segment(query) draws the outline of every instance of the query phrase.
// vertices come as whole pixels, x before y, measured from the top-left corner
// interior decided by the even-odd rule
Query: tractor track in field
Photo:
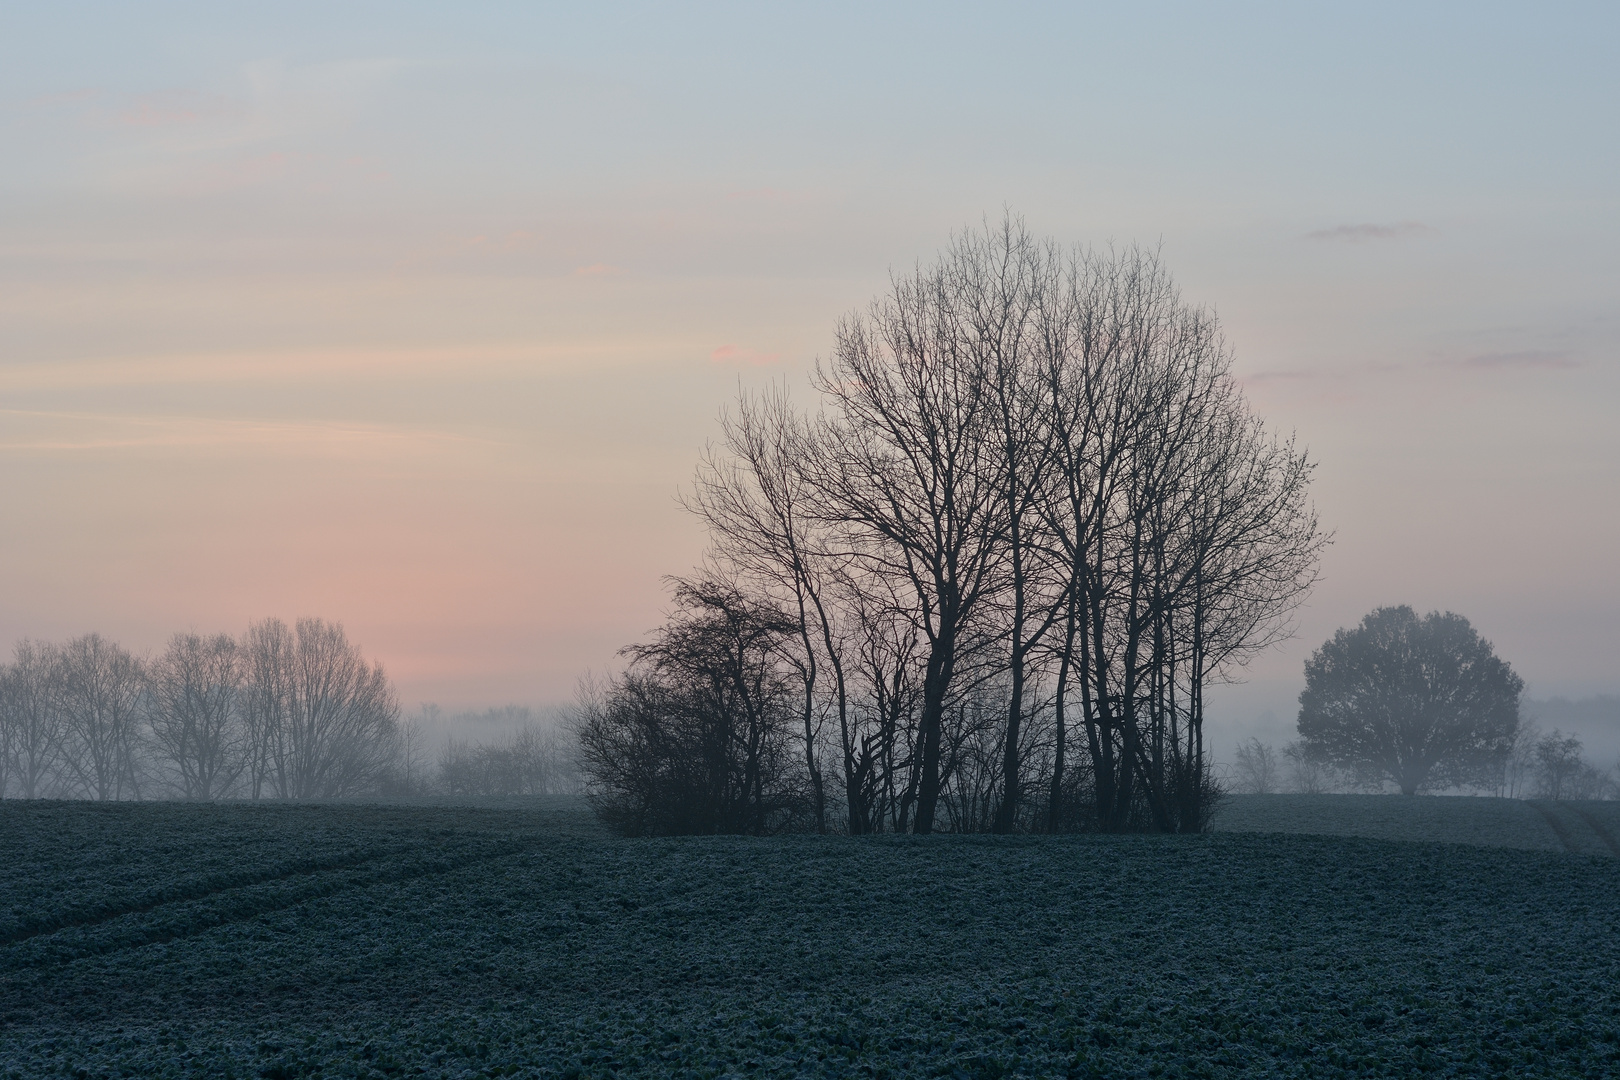
[[[1579,853],[1570,836],[1567,824],[1558,818],[1550,809],[1536,801],[1530,801],[1529,805],[1539,813],[1554,833],[1566,852],[1571,853]]]
[[[1574,811],[1589,828],[1602,840],[1613,856],[1620,858],[1620,844],[1609,830],[1602,825],[1595,816],[1583,807],[1571,805],[1570,809]]]
[[[145,914],[166,906],[204,900],[231,891],[349,868],[409,850],[405,847],[385,851],[353,852],[333,858],[304,861],[290,866],[253,874],[217,875],[192,884],[183,890],[166,890],[134,900],[102,905],[88,913],[57,918],[33,919],[0,934],[0,947],[14,945],[33,938],[62,931],[90,927],[129,915]]]
[[[224,926],[270,914],[353,889],[385,884],[396,884],[461,870],[473,865],[523,854],[526,848],[506,846],[498,850],[484,850],[449,858],[430,858],[399,869],[326,882],[310,881],[310,885],[269,896],[244,896],[186,920],[183,924],[131,928],[131,932],[108,941],[49,942],[48,935],[76,929],[91,929],[126,914],[150,913],[166,907],[227,897],[229,893],[332,871],[312,870],[274,875],[255,883],[223,888],[191,898],[172,899],[97,919],[33,933],[26,938],[7,943],[0,953],[0,972],[15,972],[117,953],[191,937]],[[355,868],[383,857],[376,855],[337,866],[337,870]],[[25,948],[34,941],[33,955],[18,955],[19,946]]]

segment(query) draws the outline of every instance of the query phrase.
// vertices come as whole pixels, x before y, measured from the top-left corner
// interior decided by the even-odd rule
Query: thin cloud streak
[[[1359,224],[1345,224],[1330,228],[1313,231],[1306,234],[1306,239],[1331,242],[1338,241],[1357,243],[1378,240],[1396,239],[1435,232],[1433,228],[1417,221],[1405,221],[1392,224],[1363,223]]]
[[[625,343],[588,342],[535,345],[483,345],[438,349],[315,350],[215,353],[175,356],[104,357],[69,362],[0,364],[0,391],[10,392],[91,389],[128,386],[326,383],[379,378],[427,381],[448,378],[462,379],[471,373],[490,375],[530,375],[641,362],[684,346],[651,336],[644,340]]]
[[[780,362],[781,354],[776,352],[764,353],[731,344],[725,344],[714,349],[710,355],[711,362],[723,364],[734,364],[746,366],[767,366]]]
[[[436,451],[448,445],[477,446],[503,446],[502,441],[442,431],[365,425],[166,416],[137,416],[82,412],[0,409],[0,415],[13,421],[53,427],[92,425],[102,429],[114,429],[107,434],[76,438],[56,433],[42,433],[41,437],[0,440],[0,452],[85,451],[148,448],[247,446],[292,446],[304,450],[328,452],[341,447],[386,449],[390,452],[415,446]]]
[[[1565,352],[1541,351],[1525,351],[1490,353],[1471,356],[1459,362],[1461,367],[1476,369],[1520,369],[1565,370],[1578,368],[1582,365]]]

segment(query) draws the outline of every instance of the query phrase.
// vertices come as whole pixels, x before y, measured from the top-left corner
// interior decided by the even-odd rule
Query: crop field
[[[571,804],[229,806],[0,803],[0,1077],[965,1076],[1612,1076],[1620,1070],[1620,859],[1543,842],[1507,845],[1508,819],[1484,821],[1471,844],[1244,830],[1282,804],[1232,802],[1219,833],[1196,837],[612,839]],[[1355,816],[1329,800],[1320,815]]]
[[[1378,795],[1236,795],[1224,800],[1213,823],[1216,830],[1239,832],[1276,832],[1367,837],[1377,839],[1458,843],[1599,855],[1620,856],[1620,802],[1535,801],[1472,797],[1401,797]]]

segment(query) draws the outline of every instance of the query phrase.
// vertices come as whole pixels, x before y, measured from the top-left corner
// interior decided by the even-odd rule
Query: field
[[[1366,837],[1376,839],[1457,843],[1620,857],[1620,802],[1554,802],[1471,797],[1404,798],[1375,795],[1249,795],[1228,797],[1218,812],[1214,826],[1219,831],[1273,832]]]
[[[1602,1076],[1620,1073],[1620,858],[1571,851],[1541,811],[1483,800],[1322,797],[1234,798],[1214,834],[1200,837],[608,839],[572,804],[227,806],[0,803],[0,1077],[579,1076]],[[1591,803],[1581,808],[1604,828],[1615,808]],[[1442,833],[1460,844],[1388,839]]]

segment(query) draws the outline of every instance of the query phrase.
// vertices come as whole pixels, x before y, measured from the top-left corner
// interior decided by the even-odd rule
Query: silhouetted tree
[[[577,727],[586,794],[606,823],[627,835],[717,833],[768,834],[800,820],[806,802],[793,748],[795,681],[781,647],[798,633],[793,621],[778,610],[752,600],[722,580],[677,581],[677,612],[649,643],[625,650],[632,660],[629,670],[583,703]]]
[[[1056,828],[1201,830],[1217,793],[1203,736],[1203,690],[1288,632],[1288,615],[1313,582],[1323,537],[1306,496],[1312,465],[1291,442],[1273,438],[1243,400],[1214,314],[1184,303],[1153,252],[1069,250],[1036,240],[1010,215],[1000,225],[957,236],[935,262],[899,276],[867,310],[844,319],[814,382],[826,409],[812,418],[793,414],[782,391],[743,400],[723,421],[724,445],[706,454],[689,504],[710,526],[711,558],[740,597],[791,622],[774,653],[795,677],[801,771],[822,826],[826,800],[841,796],[848,832]],[[657,704],[666,690],[641,666],[596,705]],[[645,780],[657,741],[651,734],[597,747],[636,755]],[[825,728],[837,732],[836,754],[821,750]],[[840,782],[823,785],[823,760]]]
[[[821,452],[811,460],[822,515],[844,532],[849,549],[867,573],[899,579],[889,592],[910,591],[906,609],[915,619],[925,645],[916,761],[917,781],[912,831],[932,832],[941,790],[944,717],[981,607],[998,585],[1003,524],[998,508],[1004,470],[996,438],[992,352],[973,328],[980,307],[993,301],[994,267],[983,263],[970,243],[953,244],[935,265],[894,280],[888,293],[838,325],[831,361],[817,371],[816,384],[836,416],[820,429]]]
[[[1378,608],[1353,629],[1341,629],[1307,660],[1298,726],[1302,742],[1315,758],[1352,771],[1364,783],[1394,782],[1408,796],[1422,788],[1488,783],[1511,748],[1519,723],[1519,701],[1524,683],[1460,614],[1432,612],[1421,618],[1408,606]]]
[[[844,792],[852,834],[867,831],[860,787],[854,776],[844,643],[837,618],[839,588],[849,561],[828,554],[829,535],[814,513],[814,493],[803,468],[817,450],[808,425],[791,409],[785,388],[777,388],[757,399],[740,398],[736,412],[721,416],[725,452],[706,451],[696,477],[696,490],[687,507],[702,516],[710,529],[716,552],[734,575],[774,605],[793,611],[798,647],[788,655],[800,675],[803,753],[817,831],[827,828],[827,800],[821,761],[822,702],[831,701],[844,752]],[[824,691],[823,664],[830,677],[830,694]]]

